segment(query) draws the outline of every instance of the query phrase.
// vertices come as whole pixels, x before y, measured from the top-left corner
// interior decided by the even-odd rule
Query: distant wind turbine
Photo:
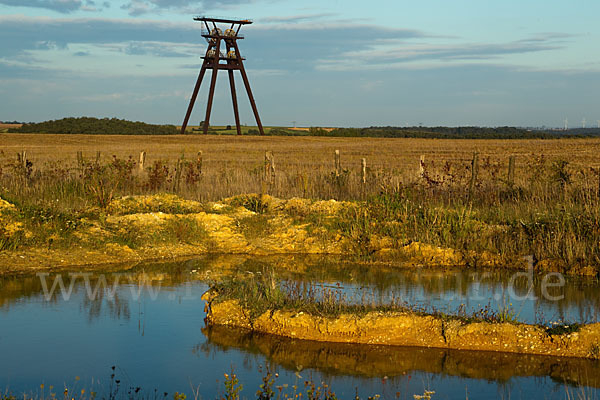
[[[582,121],[582,128],[585,129],[586,125],[586,118],[583,118]]]
[[[565,131],[568,130],[568,118],[565,118],[564,121],[564,129]]]

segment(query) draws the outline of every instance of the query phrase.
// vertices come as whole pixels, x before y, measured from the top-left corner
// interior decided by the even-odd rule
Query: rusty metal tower
[[[203,129],[203,133],[207,134],[217,77],[219,70],[227,70],[229,78],[234,115],[236,124],[237,134],[241,136],[241,130],[237,100],[234,77],[234,71],[239,70],[241,74],[257,124],[260,134],[265,135],[243,63],[244,59],[241,55],[238,47],[237,40],[245,38],[239,34],[243,25],[252,24],[251,20],[233,20],[216,18],[196,17],[194,21],[200,21],[204,24],[202,30],[202,36],[207,40],[208,45],[199,74],[180,132],[184,135],[202,81],[207,70],[211,69],[212,73]],[[223,31],[222,28],[223,24],[229,27]],[[221,45],[225,51],[221,52]]]

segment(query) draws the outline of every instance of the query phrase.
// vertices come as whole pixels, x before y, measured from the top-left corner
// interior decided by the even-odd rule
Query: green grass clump
[[[209,239],[209,235],[204,226],[198,221],[192,217],[182,216],[184,217],[176,217],[168,220],[162,229],[161,233],[165,240],[172,243],[197,244],[207,241]]]
[[[574,324],[560,325],[555,325],[557,326],[547,328],[546,331],[548,335],[560,335],[569,334],[577,332],[581,329],[582,325],[577,323],[572,323]]]
[[[241,206],[249,210],[258,214],[263,214],[268,211],[269,204],[262,196],[254,194],[244,195],[238,196],[232,200],[231,205],[234,206]]]
[[[252,215],[247,217],[239,218],[237,223],[240,228],[246,239],[251,240],[263,237],[270,235],[273,231],[273,227],[269,217],[265,215],[256,214],[258,215]]]

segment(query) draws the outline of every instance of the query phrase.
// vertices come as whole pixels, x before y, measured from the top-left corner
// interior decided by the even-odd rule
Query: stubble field
[[[170,136],[68,135],[0,134],[0,160],[4,163],[16,159],[16,154],[25,150],[28,158],[35,166],[52,161],[76,163],[78,151],[82,151],[85,159],[95,159],[97,152],[101,151],[101,160],[108,161],[114,156],[124,159],[131,157],[137,160],[141,151],[147,152],[147,165],[159,160],[173,162],[184,154],[187,159],[195,159],[198,151],[202,151],[204,165],[207,173],[214,169],[249,169],[263,164],[265,150],[274,152],[277,172],[288,173],[293,169],[306,170],[332,170],[334,163],[334,150],[340,150],[342,168],[359,171],[362,158],[366,158],[367,166],[372,170],[388,170],[407,178],[418,174],[421,155],[425,157],[427,163],[439,164],[446,163],[469,164],[474,153],[478,152],[481,160],[508,166],[508,159],[511,155],[516,157],[517,179],[530,173],[529,164],[542,156],[550,161],[560,159],[568,161],[573,168],[600,167],[600,139],[514,140],[395,139],[373,138],[331,138],[315,137],[251,136],[182,135]]]

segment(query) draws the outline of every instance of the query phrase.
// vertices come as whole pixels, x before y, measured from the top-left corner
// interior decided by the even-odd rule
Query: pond
[[[204,326],[204,304],[200,297],[212,280],[227,274],[257,274],[271,268],[284,280],[328,288],[352,301],[368,301],[379,304],[399,300],[422,308],[475,314],[486,308],[492,312],[509,308],[520,321],[548,324],[570,322],[596,322],[600,303],[599,283],[596,279],[564,278],[564,284],[558,287],[559,277],[525,273],[515,276],[514,272],[473,270],[400,269],[382,265],[368,268],[339,258],[211,256],[204,258],[172,263],[152,263],[89,273],[59,273],[0,277],[0,384],[0,390],[48,396],[50,389],[62,396],[65,386],[73,393],[96,391],[101,396],[110,392],[114,379],[119,380],[120,396],[138,387],[145,398],[172,398],[175,392],[184,392],[191,398],[214,399],[224,392],[224,374],[234,370],[243,386],[242,397],[253,399],[266,369],[279,374],[274,386],[289,384],[287,394],[295,383],[303,390],[305,381],[326,382],[340,398],[353,398],[357,392],[363,398],[377,393],[384,398],[410,399],[426,390],[435,390],[434,399],[457,398],[572,398],[582,394],[595,396],[600,382],[600,363],[589,360],[433,349],[317,343],[256,334],[228,328]]]

